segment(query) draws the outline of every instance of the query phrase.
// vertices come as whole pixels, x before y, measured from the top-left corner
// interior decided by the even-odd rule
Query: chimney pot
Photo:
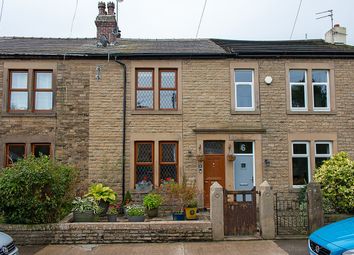
[[[106,13],[105,8],[106,10],[106,6],[105,2],[100,2],[98,3],[99,15],[105,15]]]
[[[114,15],[115,5],[113,2],[108,2],[107,6],[108,10],[108,15]]]

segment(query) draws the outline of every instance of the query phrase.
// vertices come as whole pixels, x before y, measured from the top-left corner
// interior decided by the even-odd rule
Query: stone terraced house
[[[108,15],[104,3],[99,3],[99,14],[96,20],[97,38],[64,39],[60,38],[22,38],[0,37],[0,103],[2,107],[0,118],[0,165],[7,166],[27,155],[47,154],[60,161],[72,164],[80,169],[81,178],[105,183],[120,192],[134,189],[136,183],[147,180],[156,185],[169,177],[180,182],[184,176],[190,182],[195,181],[203,195],[199,202],[200,206],[209,207],[209,187],[215,180],[229,190],[249,190],[266,180],[277,190],[291,190],[312,180],[315,167],[338,151],[347,151],[354,158],[354,47],[343,44],[328,43],[323,40],[277,41],[246,41],[211,39],[152,40],[120,38],[114,13],[114,3],[108,3]],[[332,35],[335,41],[343,28],[335,26]]]

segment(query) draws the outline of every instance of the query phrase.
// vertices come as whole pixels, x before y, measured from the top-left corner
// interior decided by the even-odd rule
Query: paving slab
[[[59,255],[63,254],[68,255],[97,255],[101,254],[108,255],[118,255],[122,254],[137,255],[214,255],[260,255],[258,254],[267,255],[286,255],[289,254],[272,241],[226,241],[222,242],[206,242],[184,243],[136,244],[132,243],[126,244],[98,245],[49,245],[35,254],[38,255]]]

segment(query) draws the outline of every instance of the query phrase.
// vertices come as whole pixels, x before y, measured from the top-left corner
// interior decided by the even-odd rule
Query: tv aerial
[[[332,30],[334,26],[334,22],[333,15],[334,17],[333,12],[333,10],[332,9],[330,10],[324,11],[316,13],[316,15],[322,15],[322,16],[315,18],[317,19],[321,19],[329,17],[331,18],[331,28]]]

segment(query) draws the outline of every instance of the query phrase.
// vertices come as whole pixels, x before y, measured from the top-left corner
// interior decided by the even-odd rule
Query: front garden
[[[197,203],[198,190],[195,185],[187,185],[186,180],[179,184],[172,179],[165,180],[160,186],[153,189],[151,185],[140,183],[138,190],[132,193],[126,192],[123,200],[119,200],[115,191],[101,183],[92,184],[87,188],[78,192],[79,183],[78,172],[75,168],[57,162],[45,156],[37,158],[31,157],[19,161],[12,166],[0,171],[0,196],[6,198],[0,205],[0,221],[10,224],[42,224],[58,222],[72,212],[71,222],[132,222],[180,220],[194,220],[198,219],[207,220],[209,216],[201,212],[198,216]],[[137,191],[141,199],[133,199]]]

